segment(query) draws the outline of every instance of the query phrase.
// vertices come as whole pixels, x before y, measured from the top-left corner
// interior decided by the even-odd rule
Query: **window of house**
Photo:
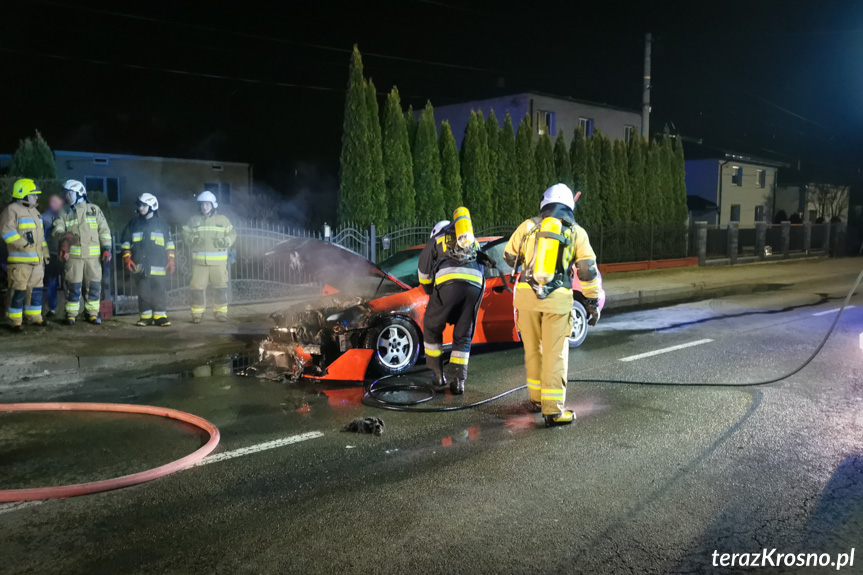
[[[536,114],[536,122],[538,134],[542,136],[547,128],[549,136],[554,136],[556,132],[555,125],[555,112],[539,110]]]
[[[120,205],[120,191],[119,178],[113,177],[104,177],[99,176],[95,177],[85,177],[85,187],[88,192],[99,192],[106,195],[110,205]]]
[[[740,220],[741,207],[738,203],[731,206],[730,221],[733,222],[739,222]]]
[[[732,185],[738,186],[742,186],[743,178],[743,168],[739,166],[732,166]]]
[[[230,204],[231,188],[230,183],[222,182],[209,182],[204,185],[204,191],[210,191],[216,196],[218,203],[226,205]]]
[[[593,133],[594,125],[594,120],[591,118],[579,117],[579,126],[586,138],[587,137],[592,137]]]
[[[766,171],[760,168],[757,172],[756,183],[756,187],[761,188],[766,188]]]
[[[627,144],[631,141],[635,133],[635,125],[624,125],[624,139]]]
[[[756,206],[755,209],[755,222],[759,222],[764,221],[764,206]]]
[[[110,165],[110,159],[106,157],[97,157],[93,159],[93,163],[94,165],[105,166]]]

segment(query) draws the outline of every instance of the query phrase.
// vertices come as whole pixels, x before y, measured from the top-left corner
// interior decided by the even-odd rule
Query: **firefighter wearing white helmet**
[[[218,203],[214,194],[206,190],[197,196],[200,213],[192,217],[183,230],[185,241],[191,246],[192,256],[192,276],[190,282],[191,313],[193,323],[200,323],[206,309],[205,292],[208,285],[214,287],[215,295],[213,309],[216,321],[227,322],[228,304],[227,282],[228,278],[228,251],[237,239],[232,224],[226,216],[217,213]]]
[[[137,213],[122,232],[121,237],[124,268],[132,277],[138,292],[139,320],[135,324],[141,327],[154,325],[166,328],[171,325],[166,313],[167,303],[166,276],[175,273],[175,249],[168,226],[158,215],[159,204],[157,198],[149,193],[143,193],[136,203]]]
[[[448,384],[443,369],[443,333],[448,323],[453,325],[452,347],[450,361],[453,367],[453,376],[449,384],[451,392],[456,395],[464,393],[472,339],[474,333],[477,314],[482,300],[484,281],[484,266],[496,267],[494,260],[482,251],[474,235],[469,210],[464,207],[458,207],[453,214],[453,222],[443,221],[435,225],[431,237],[421,252],[418,263],[418,278],[429,298],[423,321],[423,334],[426,363],[433,375],[432,385],[436,391],[443,391]]]
[[[540,217],[527,220],[521,224],[509,240],[504,253],[504,260],[515,269],[522,266],[514,298],[518,327],[524,344],[527,385],[530,400],[534,408],[542,412],[546,426],[562,425],[572,423],[576,417],[572,411],[564,409],[568,362],[568,337],[571,333],[573,300],[571,276],[577,273],[590,317],[588,325],[595,325],[599,318],[598,301],[601,285],[596,266],[596,257],[586,232],[575,222],[574,211],[577,198],[565,184],[556,184],[545,191],[540,206]]]
[[[25,318],[29,324],[42,326],[47,324],[42,317],[42,302],[44,266],[48,258],[48,251],[38,211],[36,207],[38,196],[42,192],[32,179],[20,179],[14,182],[12,192],[13,201],[0,214],[0,234],[8,250],[7,263],[8,287],[11,294],[7,315],[13,331],[23,331],[22,325]]]
[[[67,208],[53,220],[51,235],[59,241],[58,258],[65,262],[66,303],[65,308],[67,325],[73,325],[80,311],[80,300],[86,290],[85,312],[88,321],[93,324],[102,324],[99,313],[101,296],[102,264],[112,261],[112,235],[106,219],[101,209],[88,201],[86,188],[81,182],[69,179],[64,184]]]

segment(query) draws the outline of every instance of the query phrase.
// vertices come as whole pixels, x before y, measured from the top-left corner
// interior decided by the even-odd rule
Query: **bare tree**
[[[808,203],[814,205],[818,215],[826,221],[830,221],[833,217],[846,218],[849,201],[849,187],[826,184],[813,184],[808,187],[807,198]]]

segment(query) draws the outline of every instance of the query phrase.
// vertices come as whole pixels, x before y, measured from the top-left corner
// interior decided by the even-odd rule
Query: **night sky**
[[[397,84],[406,105],[442,104],[531,89],[640,109],[644,31],[654,32],[652,129],[669,124],[672,130],[710,145],[801,164],[806,172],[853,179],[859,172],[863,139],[863,3],[857,2],[491,2],[400,0],[288,2],[275,6],[249,2],[173,3],[75,2],[18,0],[4,3],[0,59],[4,79],[0,93],[0,153],[12,153],[19,139],[39,129],[53,148],[75,150],[245,161],[255,163],[257,180],[287,193],[302,187],[335,187],[349,52],[355,42],[363,53],[366,71],[382,94]]]

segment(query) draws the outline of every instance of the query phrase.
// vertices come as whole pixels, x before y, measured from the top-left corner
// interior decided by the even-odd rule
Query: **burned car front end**
[[[295,379],[304,376],[319,378],[328,378],[331,365],[349,351],[362,349],[367,331],[373,316],[367,300],[359,297],[330,297],[272,314],[275,326],[270,329],[269,338],[260,344],[261,360],[269,359],[287,375]],[[361,353],[362,358],[369,354]]]
[[[324,292],[330,294],[314,301],[298,304],[270,315],[275,324],[270,330],[269,337],[260,344],[260,361],[256,370],[292,379],[303,377],[318,379],[359,381],[365,378],[370,365],[386,364],[390,343],[395,346],[398,338],[390,338],[389,326],[400,322],[415,323],[416,319],[398,317],[400,309],[410,316],[424,306],[427,299],[418,298],[410,287],[360,256],[333,244],[304,238],[287,242],[273,253],[303,268],[304,272],[314,272],[316,282],[324,286]],[[420,335],[416,324],[398,328],[409,336],[407,342],[398,339],[398,346],[412,364],[419,352]]]

